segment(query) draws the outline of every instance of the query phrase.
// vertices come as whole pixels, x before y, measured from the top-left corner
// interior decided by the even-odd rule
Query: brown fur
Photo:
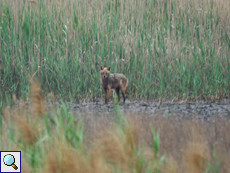
[[[110,74],[110,66],[107,68],[103,68],[101,65],[100,70],[100,79],[101,85],[104,91],[105,95],[105,104],[108,104],[111,92],[111,89],[113,89],[115,90],[118,97],[118,101],[119,103],[120,99],[119,91],[121,91],[123,98],[125,104],[126,95],[128,91],[128,80],[126,76],[120,73],[112,74]]]

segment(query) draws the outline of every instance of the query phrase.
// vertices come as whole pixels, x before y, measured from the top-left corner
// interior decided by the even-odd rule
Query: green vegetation
[[[0,58],[1,68],[0,83],[1,87],[0,97],[3,98],[14,93],[23,98],[28,96],[29,84],[28,74],[35,75],[40,81],[45,92],[52,92],[59,98],[72,99],[94,99],[103,95],[99,80],[99,65],[111,66],[111,73],[119,72],[124,73],[129,79],[129,98],[138,99],[168,98],[215,99],[229,96],[230,78],[230,62],[229,58],[230,50],[230,22],[228,11],[230,6],[229,2],[211,0],[197,1],[182,1],[178,0],[166,1],[154,0],[150,1],[130,0],[109,0],[87,1],[83,0],[75,1],[53,1],[39,0],[33,3],[27,1],[1,0],[0,5]]]
[[[31,98],[32,102],[29,110],[25,108],[25,103],[21,103],[20,107],[12,106],[10,110],[7,107],[3,112],[3,127],[1,132],[0,145],[0,150],[17,150],[22,151],[22,172],[47,172],[51,173],[62,172],[85,172],[89,173],[118,172],[140,172],[144,170],[147,172],[154,172],[158,173],[165,161],[165,156],[159,157],[159,134],[152,129],[152,136],[154,144],[152,150],[148,151],[148,158],[145,153],[146,145],[143,143],[138,147],[138,136],[134,127],[129,123],[125,117],[119,114],[116,117],[116,122],[114,128],[109,128],[105,131],[101,131],[95,134],[96,138],[87,138],[84,119],[80,114],[76,117],[72,111],[68,112],[66,105],[62,102],[61,108],[46,114],[39,86],[35,82],[32,87]]]
[[[0,139],[0,150],[7,151],[22,151],[22,162],[21,167],[23,173],[55,173],[59,172],[64,173],[72,173],[76,172],[89,173],[172,173],[180,172],[197,173],[214,173],[225,172],[229,170],[229,154],[220,162],[218,162],[219,156],[228,149],[229,137],[223,142],[217,144],[221,149],[218,153],[218,157],[214,154],[210,157],[210,150],[214,147],[209,147],[203,140],[211,140],[222,137],[223,134],[229,135],[229,123],[227,123],[214,134],[212,129],[208,129],[200,123],[198,127],[195,122],[190,121],[190,125],[184,121],[185,126],[180,126],[179,121],[174,121],[173,125],[169,120],[159,119],[160,120],[146,119],[138,115],[138,118],[133,115],[131,117],[120,114],[117,106],[114,117],[92,116],[89,119],[86,114],[81,115],[74,112],[63,102],[60,106],[47,109],[44,108],[44,102],[38,83],[33,83],[31,90],[31,103],[28,110],[22,100],[18,106],[14,105],[9,108],[6,106],[3,112],[3,117]],[[201,141],[194,141],[190,134],[186,132],[187,139],[183,137],[187,127],[193,129],[193,133],[197,139],[202,136]],[[162,126],[163,133],[160,135],[157,129],[157,124]],[[204,129],[208,135],[201,136]],[[164,123],[169,123],[173,129],[168,125]],[[227,121],[222,119],[222,123]],[[179,130],[179,135],[177,130],[177,126]],[[183,142],[177,139],[181,138]],[[211,145],[216,142],[210,142]],[[184,161],[180,161],[183,157]],[[14,101],[17,105],[17,100]]]
[[[230,3],[226,0],[144,0],[103,0],[93,1],[77,0],[61,0],[57,1],[41,0],[34,1],[24,0],[0,0],[0,134],[0,150],[22,150],[22,164],[23,172],[109,172],[177,172],[179,167],[182,171],[196,170],[194,172],[227,172],[229,160],[229,131],[230,126],[225,119],[212,126],[199,122],[204,132],[203,137],[200,132],[188,133],[187,128],[194,128],[196,124],[190,124],[185,121],[145,120],[144,116],[134,122],[134,117],[129,120],[119,112],[119,106],[114,102],[115,117],[91,117],[87,120],[87,115],[74,115],[63,102],[61,108],[53,110],[45,108],[40,88],[36,85],[29,86],[31,75],[38,79],[45,94],[52,93],[59,99],[75,101],[82,99],[89,99],[102,98],[103,92],[100,86],[99,75],[99,69],[100,65],[106,66],[111,65],[111,73],[122,72],[129,78],[129,99],[218,99],[228,97],[230,85],[230,20],[228,12],[230,7]],[[28,109],[23,101],[16,102],[18,97],[24,100],[29,97],[29,91],[32,91]],[[190,134],[199,136],[202,142],[193,141]],[[20,107],[12,106],[11,98],[14,93],[17,97],[13,99]],[[208,153],[215,148],[220,149],[210,157]],[[182,147],[186,156],[183,162]],[[184,147],[187,143],[192,145],[188,149]],[[168,152],[173,155],[171,161]],[[225,153],[226,157],[221,160]],[[158,129],[164,131],[159,133]],[[155,124],[151,126],[150,122]]]

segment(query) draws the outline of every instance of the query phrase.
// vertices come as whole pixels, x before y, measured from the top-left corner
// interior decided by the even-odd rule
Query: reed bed
[[[94,99],[102,97],[103,93],[99,80],[99,69],[100,65],[106,66],[111,65],[111,73],[122,72],[129,78],[129,99],[136,99],[206,99],[219,99],[229,97],[230,65],[229,55],[230,51],[230,21],[229,12],[230,4],[228,0],[196,0],[192,1],[186,0],[172,0],[168,1],[154,0],[98,0],[90,1],[80,0],[76,1],[70,0],[49,1],[43,0],[30,1],[26,0],[0,0],[0,83],[1,87],[0,97],[8,100],[15,94],[21,98],[27,98],[29,93],[29,85],[28,74],[36,76],[40,81],[45,93],[53,92],[57,98],[80,100],[85,99]]]

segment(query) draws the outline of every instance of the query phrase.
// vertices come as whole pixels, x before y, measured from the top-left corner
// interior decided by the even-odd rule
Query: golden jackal
[[[120,89],[123,97],[123,99],[125,104],[126,95],[128,91],[128,81],[127,77],[120,73],[112,74],[110,74],[110,69],[111,69],[110,65],[108,68],[103,68],[101,65],[100,70],[100,82],[105,94],[105,104],[108,104],[110,96],[111,90],[111,89],[115,89],[116,93],[118,97],[118,102],[120,101],[120,97],[119,93]]]

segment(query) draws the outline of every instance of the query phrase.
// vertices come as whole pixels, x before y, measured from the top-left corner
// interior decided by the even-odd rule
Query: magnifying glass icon
[[[15,159],[13,155],[9,154],[8,154],[4,156],[3,160],[4,164],[8,166],[12,166],[16,171],[18,168],[15,164]]]

